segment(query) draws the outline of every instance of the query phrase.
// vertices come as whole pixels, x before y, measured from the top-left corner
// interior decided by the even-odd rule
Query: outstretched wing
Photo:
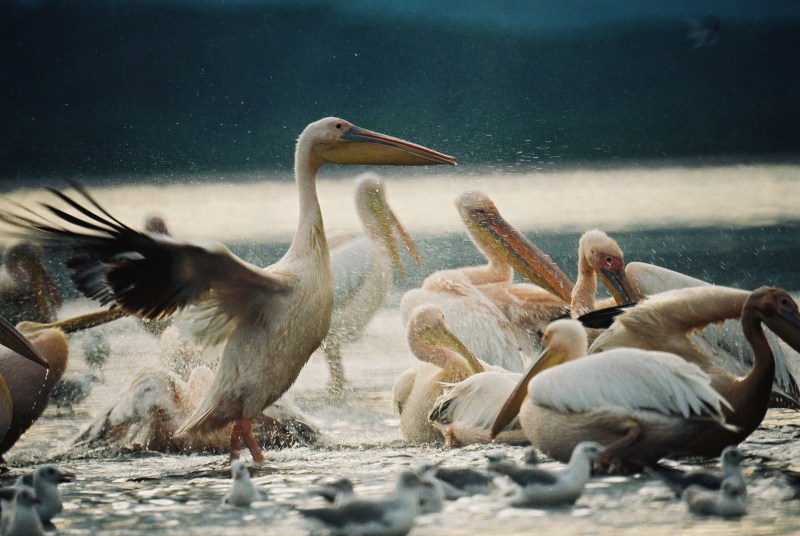
[[[221,244],[204,245],[179,241],[164,235],[140,232],[123,224],[97,203],[84,187],[71,183],[82,199],[77,200],[58,190],[48,189],[70,208],[69,212],[48,203],[41,204],[46,212],[57,219],[55,223],[23,207],[27,215],[0,211],[0,219],[22,230],[22,234],[37,241],[45,248],[66,252],[73,281],[83,294],[104,304],[112,303],[126,312],[151,320],[162,319],[191,304],[212,296],[217,300],[216,307],[220,312],[234,318],[248,308],[241,306],[255,296],[285,290],[290,282],[286,276],[265,271],[242,261]]]

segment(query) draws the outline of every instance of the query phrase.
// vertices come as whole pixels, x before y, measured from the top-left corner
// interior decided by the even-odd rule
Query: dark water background
[[[546,167],[570,161],[690,157],[780,158],[800,151],[800,11],[795,1],[687,1],[663,3],[572,0],[488,3],[477,0],[427,3],[305,1],[59,0],[0,0],[0,180],[48,175],[114,175],[289,168],[295,137],[309,121],[336,114],[363,126],[416,140],[459,156],[464,162]],[[710,46],[696,48],[688,37],[692,22],[714,17],[719,24],[718,39]]]

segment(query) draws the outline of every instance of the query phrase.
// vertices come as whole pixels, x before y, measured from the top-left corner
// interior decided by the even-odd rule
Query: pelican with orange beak
[[[455,158],[406,141],[360,128],[342,119],[329,117],[309,124],[299,136],[295,153],[295,175],[299,196],[299,223],[287,253],[276,263],[262,270],[236,257],[224,245],[191,243],[156,234],[144,234],[127,226],[105,211],[84,188],[77,187],[83,199],[82,203],[59,191],[52,191],[78,215],[47,204],[45,209],[61,221],[56,225],[35,216],[4,213],[2,219],[25,229],[25,233],[47,246],[71,252],[70,264],[77,287],[88,297],[112,304],[131,314],[150,319],[162,319],[191,304],[197,305],[195,331],[203,343],[226,343],[212,383],[199,407],[177,433],[205,435],[234,422],[231,434],[231,458],[238,458],[243,440],[257,464],[265,459],[252,431],[252,419],[279,398],[293,384],[301,370],[327,334],[333,308],[333,282],[330,259],[316,188],[316,174],[325,164],[456,165]]]

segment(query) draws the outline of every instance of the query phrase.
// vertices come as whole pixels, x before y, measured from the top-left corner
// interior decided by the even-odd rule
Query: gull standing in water
[[[329,332],[321,344],[329,365],[330,374],[329,387],[332,392],[341,392],[345,383],[341,352],[342,344],[356,340],[391,292],[393,283],[393,266],[401,276],[405,276],[405,270],[394,235],[395,231],[416,265],[422,264],[419,254],[412,240],[389,206],[386,197],[383,181],[376,174],[364,173],[356,179],[356,208],[366,233],[335,247],[330,251],[334,290],[334,305]]]
[[[517,507],[561,506],[574,504],[583,493],[586,483],[590,480],[592,467],[603,450],[602,446],[594,442],[582,442],[577,445],[573,451],[567,466],[559,471],[550,471],[540,468],[529,468],[524,474],[517,472],[512,479],[522,488],[511,498],[511,505]]]
[[[388,536],[404,536],[410,532],[419,509],[419,498],[423,483],[417,475],[410,471],[404,471],[400,476],[395,490],[388,498],[377,500],[355,498],[337,506],[308,509],[296,509],[303,516],[317,521],[333,535]]]
[[[231,490],[227,493],[223,499],[223,503],[238,507],[249,507],[253,501],[261,500],[263,497],[262,493],[256,489],[250,478],[249,472],[247,468],[241,460],[233,460],[231,464],[232,484]]]
[[[33,471],[19,477],[15,486],[27,486],[33,489],[38,502],[34,507],[44,527],[52,526],[51,520],[63,511],[63,506],[61,494],[57,486],[61,483],[73,482],[75,474],[52,464],[46,464],[38,467]]]
[[[13,497],[11,501],[2,500],[2,521],[0,521],[0,533],[4,536],[43,536],[46,534],[42,524],[34,508],[39,502],[34,493],[33,489],[24,486],[16,488]]]
[[[700,515],[724,517],[740,517],[746,514],[747,506],[747,497],[745,487],[734,477],[724,479],[718,491],[712,491],[697,485],[691,485],[683,492],[682,497],[690,512]]]
[[[679,469],[666,467],[661,465],[645,466],[645,472],[662,480],[679,498],[685,489],[693,485],[712,490],[720,490],[723,480],[730,479],[746,490],[746,484],[740,466],[742,455],[741,451],[735,446],[728,446],[723,451],[720,457],[721,473],[704,470],[683,471]]]
[[[77,287],[87,296],[147,319],[162,319],[190,305],[196,304],[196,332],[201,341],[210,344],[226,342],[212,383],[202,404],[177,433],[203,436],[234,422],[230,444],[231,459],[237,459],[244,440],[256,463],[263,463],[265,457],[253,434],[251,421],[292,386],[303,367],[328,332],[333,306],[333,287],[329,253],[316,188],[316,174],[326,164],[384,164],[403,165],[456,164],[455,158],[406,141],[363,129],[341,119],[328,117],[309,124],[299,136],[295,154],[295,175],[299,196],[299,222],[288,252],[275,264],[265,269],[246,263],[221,244],[186,243],[155,233],[143,233],[126,226],[103,209],[84,188],[77,186],[83,203],[55,190],[50,190],[81,215],[77,216],[47,204],[46,209],[62,221],[55,225],[35,216],[3,213],[1,217],[47,247],[70,251],[69,264]]]

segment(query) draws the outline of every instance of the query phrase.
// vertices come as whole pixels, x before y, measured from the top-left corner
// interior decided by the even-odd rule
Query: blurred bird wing
[[[500,409],[521,378],[522,374],[496,371],[487,371],[473,375],[458,383],[448,385],[443,394],[436,399],[430,413],[430,420],[441,425],[456,423],[465,426],[489,431]]]
[[[331,265],[334,284],[334,306],[338,307],[345,303],[362,287],[375,258],[375,248],[371,241],[363,235],[346,242],[331,250]]]
[[[710,385],[710,379],[700,368],[674,355],[661,352],[651,352],[629,348],[619,348],[565,363],[544,371],[531,380],[529,394],[535,404],[546,406],[561,412],[588,412],[598,408],[611,406],[633,411],[643,410],[684,417],[701,416],[722,420],[721,405],[729,405]]]

